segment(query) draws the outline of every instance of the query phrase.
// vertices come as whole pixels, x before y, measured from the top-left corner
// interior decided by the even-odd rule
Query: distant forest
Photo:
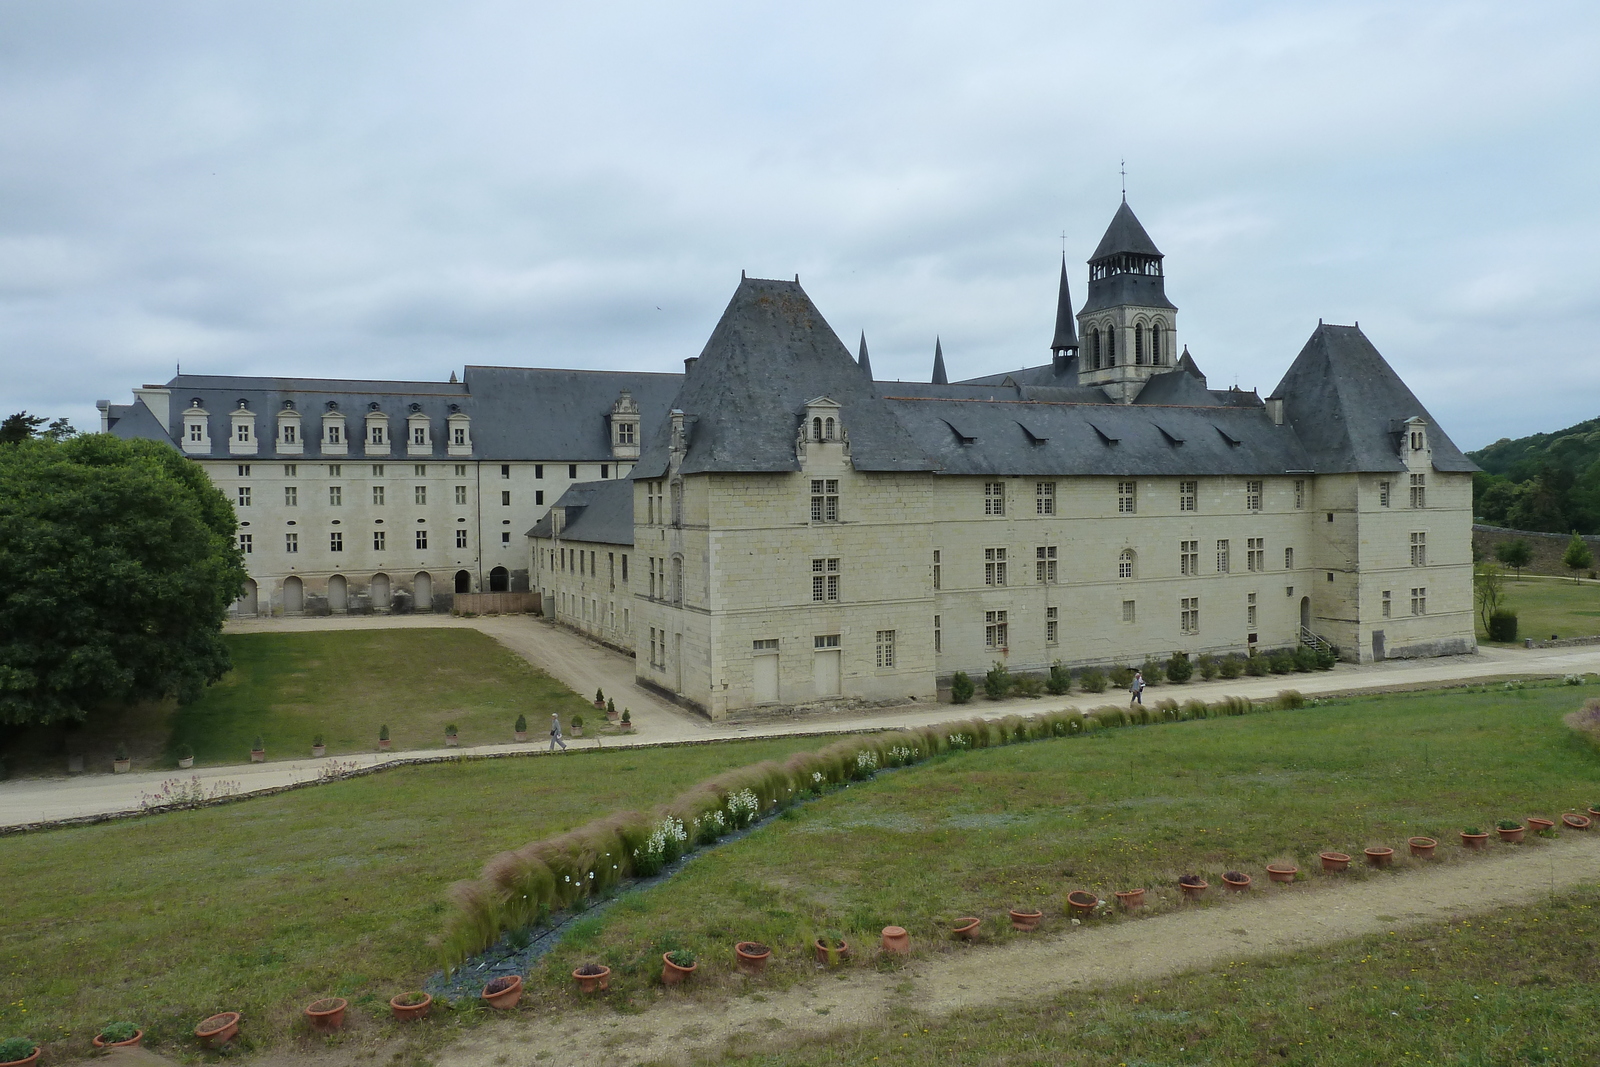
[[[1515,440],[1503,439],[1468,455],[1483,471],[1474,475],[1474,514],[1479,522],[1531,531],[1600,533],[1600,417],[1554,433],[1537,434]]]

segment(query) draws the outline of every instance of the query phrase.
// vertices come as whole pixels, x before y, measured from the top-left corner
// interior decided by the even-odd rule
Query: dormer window
[[[819,416],[812,419],[813,425],[813,440],[819,442],[823,440],[823,431],[822,420]]]
[[[1410,434],[1410,446],[1413,451],[1422,451],[1425,447],[1425,434],[1420,430],[1413,430]]]
[[[384,424],[374,422],[369,427],[369,443],[376,445],[381,445],[385,444],[385,433],[386,429]]]

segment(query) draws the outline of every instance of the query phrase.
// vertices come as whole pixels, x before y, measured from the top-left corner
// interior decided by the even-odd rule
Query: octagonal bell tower
[[[1163,257],[1124,199],[1089,262],[1090,274],[1086,303],[1078,313],[1080,354],[1079,385],[1102,387],[1116,402],[1131,403],[1151,375],[1171,370],[1177,361],[1176,309],[1164,293]]]

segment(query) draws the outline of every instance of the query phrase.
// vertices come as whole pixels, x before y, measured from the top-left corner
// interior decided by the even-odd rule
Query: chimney
[[[689,357],[684,359],[684,372],[686,376],[690,373],[693,367],[696,363],[699,357]]]
[[[1266,412],[1274,424],[1281,426],[1283,422],[1283,399],[1276,397],[1268,397],[1265,402]]]

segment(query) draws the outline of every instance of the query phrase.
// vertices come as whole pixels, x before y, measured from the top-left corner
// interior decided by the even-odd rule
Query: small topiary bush
[[[1203,680],[1210,681],[1218,676],[1220,668],[1220,662],[1209,654],[1201,654],[1196,663],[1196,667]]]
[[[1317,668],[1317,650],[1308,645],[1302,645],[1293,650],[1294,670],[1303,673],[1309,673]]]
[[[1286,674],[1295,670],[1295,659],[1293,651],[1286,649],[1277,649],[1267,655],[1267,665],[1272,674]]]
[[[1331,670],[1338,661],[1338,649],[1332,646],[1325,648],[1318,648],[1316,655],[1316,666],[1318,670]]]
[[[1244,673],[1251,677],[1261,677],[1270,673],[1268,659],[1265,655],[1256,654],[1250,656],[1243,660]]]
[[[1046,682],[1035,676],[1027,675],[1016,678],[1014,682],[1014,689],[1018,695],[1031,698],[1037,698],[1045,694]]]
[[[1131,667],[1120,666],[1113,669],[1109,675],[1110,682],[1113,687],[1119,689],[1128,689],[1132,682],[1134,671]]]
[[[1502,609],[1491,614],[1488,621],[1487,629],[1489,640],[1499,642],[1512,642],[1517,639],[1518,625],[1518,617],[1516,612]]]
[[[969,676],[965,672],[959,671],[952,676],[950,691],[952,702],[956,704],[965,704],[971,700],[975,691],[975,687]]]
[[[1186,653],[1176,651],[1167,662],[1165,666],[1166,676],[1175,684],[1187,683],[1192,676],[1194,668]]]
[[[1103,693],[1107,687],[1107,675],[1103,669],[1096,667],[1092,667],[1083,670],[1080,674],[1079,679],[1080,688],[1086,693]]]
[[[1218,663],[1218,673],[1221,678],[1229,680],[1235,679],[1244,674],[1246,665],[1245,659],[1231,652]]]
[[[1045,684],[1049,693],[1053,695],[1064,695],[1069,692],[1072,680],[1070,670],[1062,666],[1059,660],[1051,666],[1048,679]]]
[[[1000,700],[1010,695],[1014,683],[1006,668],[1002,663],[996,662],[986,674],[984,685],[986,697],[991,700]]]

